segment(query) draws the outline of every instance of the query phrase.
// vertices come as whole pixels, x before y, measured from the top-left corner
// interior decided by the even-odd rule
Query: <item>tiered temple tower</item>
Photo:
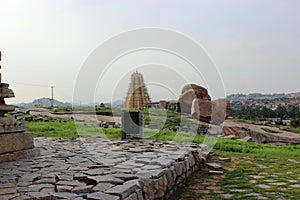
[[[146,87],[144,81],[143,75],[140,72],[139,74],[136,70],[131,76],[131,79],[127,95],[125,102],[123,106],[125,108],[142,108],[142,106],[146,103],[150,103],[151,101]]]
[[[13,91],[9,88],[9,84],[2,82],[0,73],[0,163],[3,162],[16,160],[24,158],[30,158],[28,157],[39,155],[39,150],[34,149],[33,138],[33,133],[26,132],[27,128],[25,125],[24,119],[19,119],[15,117],[10,117],[5,115],[6,113],[14,111],[16,107],[12,106],[6,105],[5,98],[10,98],[15,97]],[[1,50],[0,52],[0,62],[1,60]]]

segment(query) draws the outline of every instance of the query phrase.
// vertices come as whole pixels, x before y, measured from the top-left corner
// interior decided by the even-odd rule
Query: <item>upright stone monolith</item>
[[[122,140],[126,139],[126,135],[128,134],[135,138],[136,139],[140,139],[144,138],[144,116],[142,111],[133,111],[123,110],[122,115]]]

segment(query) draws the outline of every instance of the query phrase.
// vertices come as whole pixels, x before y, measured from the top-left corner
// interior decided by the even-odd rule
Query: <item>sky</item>
[[[184,35],[201,45],[218,70],[224,84],[220,87],[224,88],[224,92],[215,98],[234,93],[282,93],[299,92],[300,74],[300,1],[294,0],[247,0],[243,1],[235,0],[198,1],[194,0],[129,0],[125,1],[105,0],[0,0],[0,49],[2,53],[1,70],[3,82],[9,83],[11,88],[15,91],[16,98],[7,100],[8,103],[29,102],[36,98],[47,97],[51,96],[50,86],[54,86],[54,97],[61,101],[72,102],[74,89],[84,65],[99,46],[117,35],[133,30],[149,27],[154,27],[174,31]],[[94,97],[95,101],[107,101],[125,98],[131,73],[137,69],[143,73],[150,95],[153,100],[178,98],[181,89],[185,83],[181,76],[185,70],[179,71],[169,69],[183,61],[174,57],[170,58],[162,53],[144,51],[141,56],[138,52],[132,55],[124,56],[115,63],[112,71],[97,82]],[[197,84],[206,86],[204,81],[200,79],[188,79]],[[159,57],[163,57],[173,62],[159,63]],[[210,84],[208,93],[213,94],[214,85]],[[82,101],[88,102],[92,99],[84,99],[87,95],[82,93]],[[121,66],[123,74],[119,77],[115,75],[119,72]],[[151,63],[148,58],[156,58]],[[112,95],[109,91],[115,91]]]

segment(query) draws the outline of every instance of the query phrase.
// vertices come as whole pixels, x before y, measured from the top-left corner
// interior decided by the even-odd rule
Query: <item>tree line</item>
[[[231,110],[231,116],[235,117],[235,118],[251,120],[263,120],[267,118],[280,118],[279,122],[286,119],[290,119],[291,121],[291,125],[296,126],[294,127],[299,127],[300,125],[299,118],[300,120],[300,107],[295,105],[290,105],[286,106],[280,105],[274,110],[270,109],[265,106],[254,106],[244,105],[243,106],[241,102],[234,102],[236,103],[232,103]]]

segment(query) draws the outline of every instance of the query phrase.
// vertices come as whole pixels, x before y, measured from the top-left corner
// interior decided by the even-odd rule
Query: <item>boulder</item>
[[[224,99],[218,99],[211,102],[212,105],[211,106],[212,113],[211,114],[211,123],[219,125],[225,121],[230,114],[230,102],[228,100]]]
[[[219,125],[219,124],[223,123],[230,113],[230,102],[225,99],[220,99],[212,101],[199,99],[194,99],[192,103],[191,110],[191,114],[193,118],[206,122]]]
[[[209,97],[208,91],[204,88],[195,84],[188,84],[183,87],[182,92],[178,100],[179,107],[182,113],[190,114],[194,118],[198,120],[210,123],[219,125],[224,122],[227,117],[229,116],[230,112],[230,102],[225,99],[219,99],[212,101],[210,95]]]
[[[183,94],[187,91],[191,89],[198,93],[198,94],[197,98],[202,99],[209,98],[209,100],[211,100],[210,96],[208,94],[207,88],[206,90],[204,87],[194,84],[188,84],[184,86],[181,92],[181,94]]]
[[[192,103],[191,110],[192,111],[190,111],[193,118],[209,123],[211,119],[211,115],[212,111],[211,101],[207,100],[198,99],[194,99]]]
[[[199,99],[211,101],[211,97],[208,94],[207,90],[204,88],[200,86],[193,84],[188,84],[187,86],[186,84],[182,90],[182,93],[179,98],[178,102],[180,105],[181,112],[189,114],[191,114],[191,109],[192,103],[194,99]]]

